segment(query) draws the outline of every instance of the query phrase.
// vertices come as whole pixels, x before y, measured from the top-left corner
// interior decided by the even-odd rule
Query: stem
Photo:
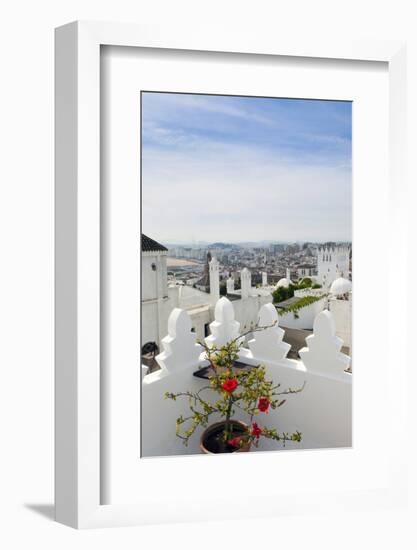
[[[233,403],[233,398],[230,394],[228,408],[227,410],[225,424],[225,440],[228,441],[232,435],[230,431],[230,423],[231,411]]]

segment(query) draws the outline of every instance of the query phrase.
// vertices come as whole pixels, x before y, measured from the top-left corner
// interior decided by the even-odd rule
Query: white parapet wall
[[[203,381],[193,376],[193,372],[205,363],[201,359],[202,347],[196,343],[196,335],[191,330],[191,321],[187,312],[175,307],[170,316],[168,322],[168,335],[162,340],[163,352],[156,357],[161,369],[150,374],[145,375],[142,380],[141,403],[141,444],[142,456],[166,456],[184,454],[194,454],[198,452],[198,432],[188,447],[184,446],[179,438],[175,436],[176,418],[182,414],[187,416],[186,400],[172,401],[164,398],[166,392],[197,391],[203,387]]]
[[[311,304],[299,309],[295,315],[292,311],[280,315],[280,324],[283,328],[287,328],[307,330],[312,330],[315,317],[323,310],[324,310],[327,304],[327,297],[323,295],[322,299],[316,301]]]
[[[285,330],[279,327],[276,312],[271,304],[265,304],[259,312],[259,325],[271,327],[263,331],[255,332],[248,349],[241,349],[240,360],[255,366],[261,364],[266,367],[268,377],[281,384],[281,389],[305,387],[300,393],[286,396],[287,402],[278,409],[258,414],[257,423],[288,432],[299,431],[304,435],[301,443],[287,443],[286,448],[305,449],[350,447],[352,439],[352,375],[344,371],[350,365],[350,357],[340,352],[341,340],[336,336],[333,315],[327,310],[320,313],[314,325],[314,334],[306,339],[306,348],[300,351],[304,361],[295,361],[287,359],[289,347],[282,339]],[[163,456],[199,453],[200,429],[193,435],[187,448],[175,434],[175,420],[179,415],[188,416],[188,399],[168,400],[164,398],[165,392],[197,391],[207,385],[207,381],[194,377],[192,373],[205,364],[201,348],[196,342],[187,313],[177,309],[171,314],[168,335],[163,341],[164,350],[157,358],[162,370],[144,376],[142,383],[142,456]],[[225,298],[221,298],[222,302],[215,328],[220,340],[228,333],[231,338],[236,336],[236,323],[229,307],[234,305]],[[273,450],[282,449],[282,444],[262,438],[259,450]],[[246,420],[243,415],[236,419]]]
[[[294,291],[294,296],[298,297],[311,296],[322,296],[327,295],[327,291],[321,288],[316,289],[312,288],[306,288],[302,289],[298,289]]]
[[[351,447],[352,438],[352,375],[346,371],[350,364],[350,357],[340,352],[342,341],[336,336],[334,321],[330,312],[326,310],[317,314],[314,326],[314,334],[306,338],[307,346],[300,351],[303,361],[288,360],[285,355],[281,360],[277,360],[276,346],[282,346],[283,342],[272,345],[272,339],[262,347],[262,355],[258,357],[254,344],[250,345],[250,351],[241,350],[242,361],[255,365],[263,364],[266,368],[268,377],[279,383],[283,389],[288,388],[296,389],[306,384],[299,394],[289,395],[286,404],[274,411],[270,410],[265,420],[280,431],[292,432],[298,430],[304,435],[301,443],[287,443],[286,448],[301,448],[305,449],[322,448]],[[263,438],[259,450],[272,450],[277,448],[277,443]],[[255,333],[255,339],[265,339],[265,332]],[[270,316],[269,321],[274,319]]]

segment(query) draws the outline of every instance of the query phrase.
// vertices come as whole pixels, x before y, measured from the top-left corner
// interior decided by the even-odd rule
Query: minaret
[[[219,263],[215,257],[213,257],[209,264],[210,291],[211,301],[214,305],[218,301],[220,297],[219,280]]]
[[[265,287],[267,286],[267,272],[262,272],[262,286]]]
[[[291,273],[289,268],[287,268],[286,271],[286,278],[289,280],[291,280]]]
[[[243,268],[241,272],[241,293],[242,299],[246,299],[248,298],[250,294],[251,284],[251,273],[247,268]]]

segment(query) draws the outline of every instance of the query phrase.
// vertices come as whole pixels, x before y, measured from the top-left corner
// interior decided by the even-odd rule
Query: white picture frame
[[[402,42],[372,41],[326,41],[296,40],[292,43],[274,36],[254,35],[250,38],[239,31],[210,33],[210,29],[177,30],[108,23],[75,22],[56,29],[56,424],[56,520],[76,528],[115,526],[185,519],[183,507],[171,496],[160,491],[153,504],[145,509],[131,504],[101,504],[101,444],[100,369],[100,85],[100,49],[102,45],[261,54],[311,58],[343,59],[387,62],[389,71],[390,171],[390,190],[397,200],[393,202],[391,223],[396,226],[396,235],[404,236],[406,232],[403,191],[405,187],[404,167],[405,135],[405,46]],[[312,494],[301,499],[296,495],[288,495],[286,503],[270,508],[268,514],[278,514],[289,509],[300,512],[318,505],[322,508],[339,506],[343,510],[345,495]],[[385,500],[403,499],[405,479],[401,476],[391,476],[384,491]],[[381,491],[370,491],[368,495],[358,494],[353,505],[371,506],[381,500]],[[390,457],[397,467],[401,449],[401,428],[395,454]],[[405,362],[396,373],[396,378],[405,383]],[[406,251],[400,247],[395,264],[402,264]],[[399,426],[406,413],[399,407],[396,419]]]

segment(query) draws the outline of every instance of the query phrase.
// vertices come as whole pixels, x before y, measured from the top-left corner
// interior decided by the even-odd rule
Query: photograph
[[[140,252],[140,457],[145,457],[315,449],[352,446],[352,101],[141,91],[140,205],[141,219]]]

